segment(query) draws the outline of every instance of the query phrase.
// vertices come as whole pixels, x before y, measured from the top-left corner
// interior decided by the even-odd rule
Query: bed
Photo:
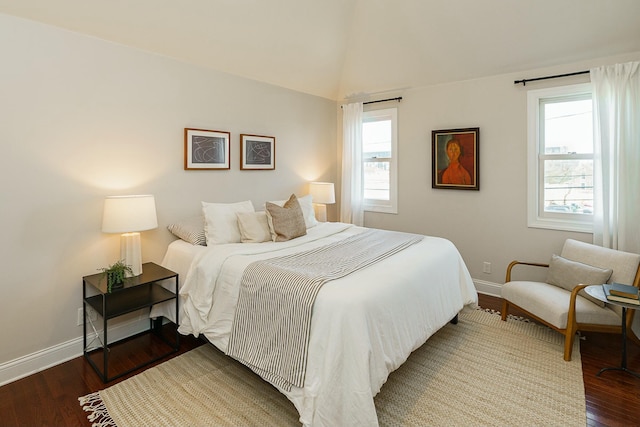
[[[396,369],[435,332],[454,318],[464,306],[477,304],[477,295],[471,277],[456,247],[449,240],[424,235],[419,241],[366,267],[325,283],[317,294],[310,323],[310,330],[303,385],[287,388],[271,381],[274,386],[291,400],[300,414],[300,422],[304,425],[315,426],[360,425],[373,426],[378,424],[373,398],[377,394],[391,372]],[[285,242],[237,243],[203,246],[176,240],[169,245],[162,265],[180,274],[180,330],[182,334],[204,335],[210,343],[227,354],[243,271],[257,261],[306,252],[356,236],[369,229],[341,223],[321,223],[307,230],[307,234]],[[174,321],[175,311],[157,305],[152,311],[151,316],[162,315]]]

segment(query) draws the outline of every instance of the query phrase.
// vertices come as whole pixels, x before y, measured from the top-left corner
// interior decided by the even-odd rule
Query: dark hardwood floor
[[[92,426],[87,417],[87,412],[82,411],[77,398],[106,388],[171,358],[204,344],[203,340],[188,336],[182,336],[179,351],[161,360],[108,383],[103,383],[99,376],[82,356],[19,380],[0,387],[0,426]],[[139,364],[144,356],[166,352],[167,347],[165,343],[150,334],[118,345],[117,354],[110,358],[109,371],[110,376],[117,372],[124,372]],[[165,334],[171,335],[176,331],[170,326],[165,326]]]
[[[0,426],[91,426],[78,402],[78,397],[103,389],[138,373],[146,368],[141,369],[117,380],[104,384],[82,356],[72,360],[0,387]],[[596,378],[597,371],[606,366],[619,366],[621,359],[621,335],[589,333],[580,341],[587,410],[587,426],[640,426],[640,379],[623,372],[609,371]],[[113,369],[123,371],[136,364],[140,354],[163,344],[150,337],[146,341],[142,339],[125,345],[119,361],[114,360]],[[640,346],[629,341],[628,350],[628,368],[640,373]],[[183,353],[203,344],[202,340],[191,337],[182,337],[180,351],[156,364]],[[501,299],[480,294],[480,306],[500,311]]]

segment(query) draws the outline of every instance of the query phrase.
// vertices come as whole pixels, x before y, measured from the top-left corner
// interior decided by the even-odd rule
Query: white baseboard
[[[7,362],[0,364],[0,386],[52,367],[82,355],[83,338],[79,337],[68,341]],[[109,328],[110,341],[115,341],[130,336],[148,329],[149,325],[149,319],[142,317],[120,323]],[[474,284],[477,292],[499,297],[501,296],[501,284],[474,279]]]
[[[41,350],[19,358],[0,364],[0,386],[1,386],[81,356],[83,353],[83,337],[80,336],[69,341]],[[120,323],[109,327],[109,342],[119,340],[146,330],[149,328],[149,318],[138,317],[137,318]],[[91,340],[89,330],[88,328],[87,336],[89,343]],[[101,334],[101,329],[97,331]]]
[[[501,289],[502,285],[497,283],[491,282],[475,279],[473,279],[476,290],[481,293],[497,297],[501,297]]]

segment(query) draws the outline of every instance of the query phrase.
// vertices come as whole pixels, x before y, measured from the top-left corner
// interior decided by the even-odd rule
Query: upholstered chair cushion
[[[523,307],[532,314],[548,322],[558,328],[563,329],[567,328],[567,320],[570,296],[570,292],[560,287],[542,282],[512,281],[502,288],[502,297],[518,306]],[[608,307],[602,307],[592,303],[586,299],[578,296],[576,300],[576,319],[578,323],[614,325],[620,325],[621,319],[620,314]]]

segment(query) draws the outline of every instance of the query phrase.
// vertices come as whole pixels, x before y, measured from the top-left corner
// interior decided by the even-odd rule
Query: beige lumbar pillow
[[[612,274],[612,269],[603,269],[575,261],[569,260],[554,254],[551,259],[546,282],[570,291],[579,284],[596,285],[607,283]],[[592,297],[582,290],[578,294],[588,299],[601,307],[605,306],[604,302]]]
[[[271,234],[266,213],[267,212],[237,212],[238,225],[241,235],[241,243],[260,243],[273,240]]]
[[[293,193],[290,198],[282,207],[270,202],[266,202],[265,208],[272,239],[275,242],[287,241],[300,236],[306,235],[306,227],[303,213],[296,197]]]

